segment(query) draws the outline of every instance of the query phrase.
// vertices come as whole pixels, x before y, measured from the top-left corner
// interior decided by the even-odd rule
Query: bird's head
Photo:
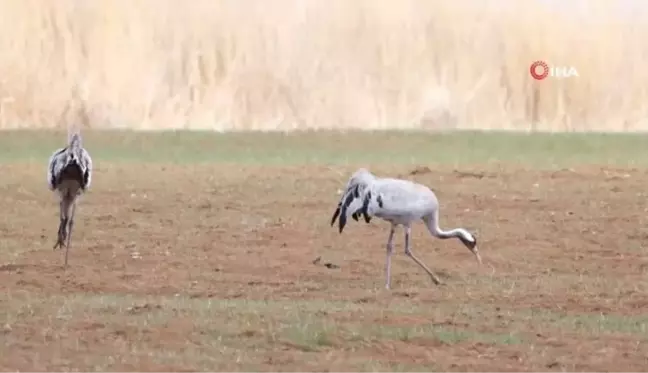
[[[482,263],[482,261],[480,255],[476,246],[477,246],[477,240],[475,236],[469,232],[464,230],[462,230],[460,235],[458,236],[462,243],[473,253],[480,264]]]
[[[459,238],[463,244],[471,250],[471,251],[476,247],[477,243],[476,239],[473,235],[468,232],[465,232],[465,233],[459,236]]]

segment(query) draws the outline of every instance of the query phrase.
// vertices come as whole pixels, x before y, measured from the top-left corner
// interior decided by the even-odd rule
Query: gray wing
[[[92,174],[93,164],[92,159],[90,155],[86,150],[82,148],[81,151],[80,161],[82,170],[83,180],[82,186],[84,190],[90,187],[92,180]]]
[[[58,149],[50,156],[47,169],[47,180],[50,190],[54,190],[56,186],[55,184],[56,178],[62,169],[64,164],[64,155],[66,148]]]
[[[426,186],[406,180],[394,179],[381,179],[372,186],[371,192],[375,194],[367,207],[367,213],[373,215],[377,213],[394,216],[423,216],[429,213],[434,209],[438,207],[438,202],[435,194]]]

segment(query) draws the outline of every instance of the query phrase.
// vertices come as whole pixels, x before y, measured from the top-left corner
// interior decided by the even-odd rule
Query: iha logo
[[[577,77],[579,76],[578,72],[575,67],[571,66],[549,66],[546,62],[542,61],[536,61],[531,64],[529,71],[532,77],[536,80],[542,80],[548,77],[557,78],[564,78]]]

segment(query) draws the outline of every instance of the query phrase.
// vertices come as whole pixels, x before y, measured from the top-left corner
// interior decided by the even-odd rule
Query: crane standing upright
[[[53,249],[65,247],[64,267],[68,266],[68,256],[71,236],[78,197],[90,187],[92,176],[92,160],[89,153],[83,148],[81,134],[75,130],[68,133],[68,145],[55,151],[50,158],[47,170],[47,179],[50,190],[58,192],[60,207],[60,220],[57,240]]]

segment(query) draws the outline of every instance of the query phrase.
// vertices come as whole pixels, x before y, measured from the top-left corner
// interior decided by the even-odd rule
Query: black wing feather
[[[343,229],[347,222],[346,210],[352,202],[357,194],[358,194],[358,186],[356,186],[354,190],[350,193],[348,193],[342,204],[340,213],[339,218],[339,232],[342,233]]]

